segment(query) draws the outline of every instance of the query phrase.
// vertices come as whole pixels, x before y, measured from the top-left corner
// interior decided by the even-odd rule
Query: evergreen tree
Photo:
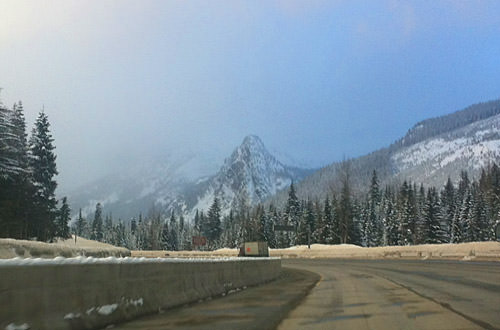
[[[104,222],[103,229],[103,242],[110,244],[116,244],[118,240],[117,236],[117,232],[114,231],[118,228],[113,226],[112,216],[109,214],[110,215],[106,215]]]
[[[328,225],[330,229],[329,232],[329,236],[327,239],[327,244],[339,244],[340,242],[340,228],[339,217],[337,212],[339,208],[337,199],[336,195],[332,195],[331,208],[331,224]]]
[[[399,233],[400,239],[398,243],[400,245],[409,245],[414,243],[415,232],[416,224],[416,200],[414,191],[411,184],[408,184],[408,182],[404,181],[401,187],[400,192],[398,198],[398,211],[400,219],[400,228]]]
[[[87,231],[87,226],[86,221],[82,216],[82,210],[80,207],[79,211],[79,215],[76,222],[75,227],[76,235],[78,236],[85,237],[89,238]]]
[[[202,209],[199,213],[199,217],[198,224],[200,232],[201,235],[207,238],[210,232],[210,228],[207,216],[206,218]]]
[[[19,165],[16,159],[16,147],[15,149],[16,141],[15,128],[12,119],[12,111],[6,107],[0,101],[0,178],[4,180],[12,179],[12,175],[18,175],[20,170]]]
[[[99,203],[97,203],[94,215],[94,219],[92,224],[91,239],[93,240],[102,241],[103,239],[103,228],[102,209],[102,205]]]
[[[324,207],[321,218],[318,218],[317,233],[316,238],[317,236],[317,242],[321,244],[331,244],[330,240],[333,227],[333,223],[331,206],[329,198],[327,196],[323,205]]]
[[[137,220],[136,222],[135,218],[132,218],[130,226],[131,233],[135,235],[137,231]],[[81,210],[80,208],[80,212],[81,214]]]
[[[424,220],[423,233],[424,242],[430,244],[436,244],[443,243],[443,231],[442,231],[439,219],[439,212],[438,195],[436,189],[433,187],[428,189],[426,200],[423,213],[424,215]]]
[[[311,236],[315,229],[315,222],[314,207],[312,201],[308,200],[305,207],[304,206],[303,215],[300,221],[298,231],[297,240],[297,244],[306,245],[312,238]]]
[[[366,209],[363,213],[365,221],[364,222],[364,238],[366,246],[371,247],[381,245],[383,233],[382,224],[379,211],[380,203],[380,193],[378,180],[376,171],[374,169],[372,176],[368,197],[368,201]]]
[[[196,209],[194,220],[194,228],[196,235],[201,235],[202,231],[200,220],[200,217],[198,209]]]
[[[161,245],[161,249],[164,250],[170,250],[171,245],[169,240],[170,238],[170,232],[168,224],[168,221],[165,221],[163,224],[161,232],[161,241],[160,239]]]
[[[16,163],[18,168],[18,172],[25,177],[29,173],[28,150],[28,146],[26,128],[26,124],[24,114],[24,109],[21,101],[17,102],[19,103],[13,105],[13,110],[11,113],[12,118],[11,119],[13,139],[13,150]]]
[[[223,246],[226,247],[231,248],[235,248],[237,245],[237,234],[236,223],[233,210],[231,209],[228,216],[224,217],[223,220],[222,228],[223,228],[221,237]]]
[[[169,237],[169,250],[173,251],[177,251],[179,250],[178,231],[176,218],[174,213],[172,210],[169,227],[170,228]]]
[[[276,247],[279,248],[286,248],[290,246],[291,245],[289,236],[288,232],[284,231],[276,231],[275,229],[276,243]],[[280,214],[277,210],[275,214],[276,219],[275,224],[282,225],[288,225],[288,215],[285,213],[287,212]]]
[[[268,243],[269,248],[276,248],[276,238],[274,230],[274,226],[278,221],[279,217],[276,209],[273,204],[270,204],[269,208],[268,215],[266,218],[267,222],[266,220],[264,231],[265,238]]]
[[[489,240],[491,227],[493,227],[493,223],[490,222],[487,217],[487,209],[484,196],[478,184],[474,182],[471,187],[471,198],[469,211],[469,215],[468,219],[470,224],[469,229],[470,232],[469,237],[471,241],[484,241]]]
[[[354,243],[354,241],[358,241],[359,233],[354,222],[354,213],[353,204],[351,198],[350,173],[350,162],[343,162],[341,165],[341,181],[342,185],[339,203],[337,212],[339,220],[339,229],[340,243]]]
[[[426,241],[426,223],[425,212],[424,210],[426,206],[427,200],[427,196],[423,184],[420,184],[420,187],[417,191],[416,185],[414,190],[416,194],[416,207],[415,228],[414,239],[413,244],[424,244]]]
[[[69,222],[71,219],[71,211],[69,206],[67,202],[67,197],[63,197],[62,202],[62,204],[60,208],[56,219],[55,228],[55,237],[65,238],[69,238],[71,237],[69,227]]]
[[[440,201],[440,210],[439,208],[441,224],[440,225],[443,231],[443,243],[447,243],[452,242],[452,233],[453,221],[456,211],[455,193],[455,189],[452,183],[450,178],[448,176],[448,179],[443,191],[442,190]]]
[[[186,240],[190,239],[186,237],[187,228],[185,226],[185,221],[183,216],[182,213],[179,217],[179,224],[178,229],[179,237],[178,250],[185,250],[185,246],[188,245]]]
[[[32,177],[34,188],[34,212],[30,215],[34,221],[33,227],[34,231],[33,236],[43,241],[52,239],[54,232],[54,220],[57,213],[57,202],[55,196],[55,190],[58,183],[53,179],[57,174],[55,148],[53,144],[54,141],[50,132],[50,126],[47,115],[42,111],[38,117],[31,135],[29,144],[30,152],[30,167],[32,171]]]
[[[219,201],[217,197],[215,197],[213,202],[209,210],[208,215],[208,221],[207,238],[214,249],[217,245],[217,241],[221,234],[221,216],[220,211],[221,213]]]
[[[118,246],[127,247],[128,243],[127,242],[127,238],[126,228],[122,220],[118,218],[118,222],[116,226],[112,227],[111,231],[115,234],[113,235],[112,236],[113,244]],[[111,220],[111,224],[113,221],[112,217],[110,214],[109,219]]]
[[[14,104],[13,110],[7,109],[0,101],[0,237],[23,238],[28,238],[30,234],[29,219],[29,212],[32,207],[32,192],[31,183],[29,180],[28,151],[26,135],[26,126],[23,111],[22,103]]]
[[[473,240],[470,230],[470,225],[471,225],[469,217],[470,213],[471,201],[471,193],[469,189],[468,189],[463,192],[464,196],[460,207],[455,220],[453,231],[453,243],[469,242]]]
[[[294,245],[296,240],[297,232],[299,224],[301,212],[300,203],[297,197],[293,181],[290,186],[286,208],[285,212],[286,218],[286,224],[294,227],[296,231],[289,235],[290,244]]]
[[[386,187],[384,194],[384,206],[383,215],[384,237],[385,237],[384,241],[385,245],[393,246],[398,245],[401,240],[400,222],[398,218],[398,214],[396,204],[395,197],[393,193],[389,187]]]

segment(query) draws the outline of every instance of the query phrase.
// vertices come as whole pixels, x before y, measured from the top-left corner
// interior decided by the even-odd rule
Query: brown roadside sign
[[[192,244],[195,246],[205,246],[207,242],[207,241],[206,237],[202,236],[192,236]]]

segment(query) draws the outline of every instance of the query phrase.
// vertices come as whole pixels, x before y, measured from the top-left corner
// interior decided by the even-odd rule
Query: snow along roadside
[[[131,255],[130,251],[125,248],[118,247],[108,244],[88,240],[78,237],[75,243],[73,238],[53,243],[49,243],[34,241],[10,239],[0,239],[0,259],[5,259],[18,257],[21,258],[47,258],[64,257],[68,258],[80,256],[105,257],[113,256],[116,257],[123,257]]]
[[[155,258],[115,257],[100,258],[79,256],[71,258],[57,257],[52,259],[40,258],[22,258],[0,259],[0,267],[7,266],[32,266],[55,265],[95,264],[101,264],[105,265],[110,264],[127,264],[176,263],[203,263],[226,262],[239,262],[270,260],[281,259],[276,257],[264,258],[240,258],[236,257],[204,258]]]

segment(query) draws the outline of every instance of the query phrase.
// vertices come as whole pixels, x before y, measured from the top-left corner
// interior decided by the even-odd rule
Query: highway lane
[[[283,260],[283,266],[304,269],[321,274],[321,279],[302,303],[281,322],[277,329],[450,329],[500,329],[500,263],[444,261],[337,260],[302,259],[304,260]]]

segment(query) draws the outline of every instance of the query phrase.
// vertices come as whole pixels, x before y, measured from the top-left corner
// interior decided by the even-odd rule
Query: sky
[[[346,158],[359,156],[389,145],[420,120],[453,112],[472,104],[500,98],[500,1],[368,1],[364,0],[256,1],[142,1],[1,0],[0,6],[0,98],[8,107],[18,100],[23,101],[29,128],[42,108],[48,116],[55,141],[60,189],[70,190],[106,174],[123,171],[134,163],[150,157],[163,159],[180,155],[198,155],[200,175],[218,165],[249,134],[259,135],[267,147],[297,164],[316,168]]]

